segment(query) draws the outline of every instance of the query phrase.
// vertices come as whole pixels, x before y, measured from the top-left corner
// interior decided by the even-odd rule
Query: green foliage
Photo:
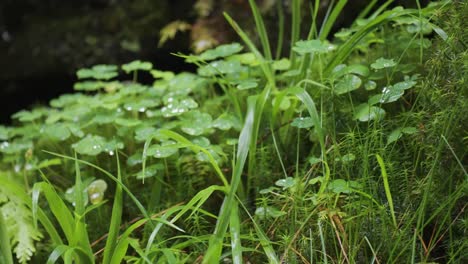
[[[197,73],[173,73],[154,69],[150,62],[134,61],[122,66],[123,72],[132,74],[132,81],[121,80],[118,65],[100,65],[77,71],[80,82],[75,85],[76,93],[53,99],[49,106],[15,113],[16,127],[0,127],[0,206],[8,230],[0,230],[0,240],[7,236],[20,263],[29,260],[35,251],[34,243],[48,234],[50,244],[48,260],[52,263],[61,258],[67,263],[123,263],[217,263],[227,258],[238,264],[248,260],[253,263],[369,262],[402,263],[437,261],[438,256],[450,263],[463,259],[464,246],[463,201],[467,175],[463,167],[465,135],[461,126],[466,120],[461,114],[466,106],[466,92],[462,91],[466,61],[466,44],[435,24],[439,12],[451,12],[454,25],[461,22],[456,9],[467,5],[441,1],[423,9],[381,8],[369,15],[373,1],[351,28],[336,33],[333,40],[325,41],[347,0],[332,5],[319,30],[314,12],[313,25],[306,39],[300,40],[300,2],[294,0],[291,57],[273,59],[269,40],[262,16],[254,1],[250,1],[263,53],[230,16],[225,16],[250,51],[244,51],[240,43],[223,45],[196,55],[179,55],[197,67]],[[153,83],[139,83],[137,73],[144,70],[154,77]],[[428,38],[433,31],[443,40]],[[447,254],[440,257],[437,252],[448,249]]]

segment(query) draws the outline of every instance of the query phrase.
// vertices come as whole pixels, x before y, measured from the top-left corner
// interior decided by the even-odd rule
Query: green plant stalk
[[[395,228],[398,228],[394,208],[392,196],[389,184],[388,176],[386,171],[386,167],[384,162],[382,158],[379,154],[375,154],[379,165],[381,169],[381,172],[383,180],[386,197],[388,202],[391,215],[393,222]]]

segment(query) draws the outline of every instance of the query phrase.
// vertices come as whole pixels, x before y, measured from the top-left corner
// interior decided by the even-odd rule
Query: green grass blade
[[[388,202],[391,215],[393,222],[395,228],[397,228],[397,222],[396,220],[394,208],[392,196],[389,184],[388,175],[387,175],[385,163],[380,155],[376,154],[376,157],[379,165],[381,169],[381,172],[383,180],[386,197]]]
[[[77,161],[83,164],[87,165],[96,169],[104,174],[115,182],[122,187],[122,188],[132,200],[138,208],[145,218],[149,219],[150,217],[148,213],[144,207],[128,188],[125,185],[122,181],[117,178],[107,171],[98,166],[86,161],[79,159],[77,159]],[[43,151],[45,152],[55,156],[70,160],[76,160],[73,157],[56,153],[47,151]]]
[[[218,175],[225,186],[229,186],[229,184],[218,164],[214,158],[208,150],[193,143],[192,142],[181,135],[175,132],[169,130],[163,129],[161,129],[159,133],[165,136],[175,140],[191,150],[196,153],[201,152],[202,152],[207,155],[208,158],[210,163],[215,170]]]
[[[224,13],[224,15],[226,19],[231,26],[236,32],[244,42],[247,46],[254,54],[257,59],[260,63],[260,66],[265,76],[270,84],[275,84],[275,77],[272,69],[270,64],[269,66],[269,62],[265,61],[265,60],[264,56],[260,53],[254,44],[247,35],[233,19],[226,13]]]
[[[6,225],[4,219],[2,210],[0,210],[0,259],[0,263],[10,264],[14,264],[13,260],[11,248],[10,241],[8,233],[6,229]]]
[[[347,0],[340,0],[333,8],[333,9],[331,13],[325,20],[323,24],[323,26],[319,34],[319,39],[323,41],[327,39],[329,34],[339,15],[347,3]]]
[[[238,201],[239,203],[243,208],[245,212],[249,217],[252,222],[261,245],[267,257],[270,264],[279,264],[280,262],[274,249],[273,248],[272,243],[256,221],[255,220],[241,201]]]
[[[34,184],[32,191],[33,195],[38,197],[41,192],[43,193],[46,199],[53,214],[57,220],[65,235],[70,245],[76,245],[77,239],[74,234],[75,228],[75,220],[68,208],[60,197],[49,183],[43,182],[39,182]]]
[[[263,49],[264,55],[268,61],[272,61],[272,55],[271,51],[270,44],[267,33],[262,16],[254,0],[249,0],[250,7],[251,7],[257,29]]]
[[[292,0],[292,5],[291,3],[292,11],[291,34],[291,44],[295,43],[299,40],[300,36],[301,16],[301,2],[303,1],[297,0]],[[290,58],[292,65],[295,65],[295,61],[296,55],[295,53],[291,48],[290,53]]]
[[[236,157],[236,162],[233,171],[231,183],[228,195],[225,198],[222,205],[214,233],[210,239],[209,246],[202,262],[207,264],[214,263],[218,263],[221,254],[224,237],[228,226],[232,207],[235,205],[235,196],[241,180],[241,177],[249,151],[250,146],[252,139],[253,128],[255,119],[256,102],[258,98],[249,96],[247,113],[244,126],[239,137],[238,150]]]
[[[243,263],[242,254],[242,248],[240,236],[241,236],[241,232],[240,221],[238,211],[238,206],[236,201],[232,207],[232,210],[230,216],[230,229],[231,241],[232,255],[233,263],[236,264],[241,264]]]
[[[375,18],[356,32],[342,45],[340,47],[324,69],[324,75],[328,76],[335,67],[339,64],[343,63],[346,58],[350,55],[353,49],[361,40],[363,38],[377,28],[395,18],[411,14],[415,14],[415,10],[392,10],[385,12]]]
[[[110,225],[105,247],[103,260],[102,264],[111,264],[110,260],[114,252],[118,237],[119,234],[122,215],[123,201],[123,194],[122,187],[117,183],[115,192],[111,218]],[[117,167],[117,179],[121,181],[122,179],[120,164],[119,160],[118,151],[116,151]]]

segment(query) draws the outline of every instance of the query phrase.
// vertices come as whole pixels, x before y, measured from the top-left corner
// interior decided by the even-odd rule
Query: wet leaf
[[[104,82],[96,81],[86,81],[82,82],[79,82],[74,84],[74,89],[78,91],[95,91],[105,87],[105,83]]]
[[[209,77],[224,74],[229,74],[238,73],[243,71],[247,71],[245,67],[241,65],[239,61],[226,61],[220,60],[222,61],[214,61],[208,64],[203,66],[198,69],[198,73],[200,76],[204,76]]]
[[[162,79],[168,81],[174,78],[175,74],[173,72],[169,71],[151,70],[150,72],[152,76],[156,79]]]
[[[145,71],[149,71],[151,70],[153,66],[151,62],[142,61],[138,60],[136,60],[129,63],[122,65],[122,69],[127,73],[128,73],[140,70]]]
[[[181,130],[190,135],[197,136],[205,133],[209,131],[209,130],[212,126],[212,118],[209,114],[205,113],[202,113],[198,111],[191,111],[182,116],[181,117]]]
[[[398,89],[392,86],[388,86],[383,88],[381,98],[379,102],[382,103],[389,103],[397,101],[399,98],[403,96],[404,92],[404,90],[400,89]]]
[[[418,129],[414,127],[403,127],[405,128],[400,128],[396,129],[389,134],[387,138],[387,144],[393,143],[394,142],[401,138],[403,134],[413,134],[418,132]]]
[[[275,182],[275,185],[282,187],[283,190],[288,189],[292,187],[296,184],[296,182],[293,177],[288,177],[284,179],[281,179]]]
[[[285,58],[283,58],[279,60],[275,60],[272,65],[273,69],[275,70],[282,71],[287,70],[291,67],[291,63],[289,59]]]
[[[31,111],[23,110],[16,113],[12,116],[12,118],[17,119],[22,122],[29,122],[33,121],[42,117],[43,113],[42,111],[36,110]]]
[[[162,164],[155,164],[153,165],[147,166],[145,169],[145,175],[143,175],[143,171],[141,171],[136,174],[135,175],[137,179],[144,179],[152,177],[158,174],[158,172],[164,170],[164,165]]]
[[[111,155],[113,155],[115,150],[120,149],[124,147],[122,142],[116,140],[112,140],[108,142],[101,136],[93,135],[88,135],[76,143],[72,145],[76,152],[82,154],[94,156],[99,154],[102,152],[107,152]]]
[[[256,88],[258,85],[257,81],[254,79],[248,79],[246,80],[242,80],[237,82],[236,88],[240,90],[246,90]]]
[[[3,126],[0,125],[0,140],[5,140],[9,139],[9,129],[7,127]]]
[[[104,194],[107,189],[107,183],[103,180],[101,178],[90,183],[87,188],[87,192],[89,200],[92,204],[96,204],[102,202],[103,198],[104,198]]]
[[[359,189],[362,187],[361,186],[358,182],[354,181],[348,181],[341,179],[338,179],[331,181],[328,186],[328,189],[337,194],[343,193],[347,194],[352,193],[355,189]]]
[[[371,80],[369,80],[365,83],[364,88],[365,86],[365,90],[374,90],[377,86],[376,82]]]
[[[366,104],[362,104],[357,107],[356,106],[354,118],[362,122],[365,122],[373,120],[379,120],[383,118],[385,114],[385,111],[381,108],[374,106],[370,106],[369,104],[365,103]]]
[[[207,61],[230,56],[239,52],[244,48],[238,43],[230,43],[232,44],[227,44],[221,45],[213,49],[207,50],[199,55],[197,58],[199,60]]]
[[[341,157],[339,157],[334,160],[339,161],[340,161],[344,163],[348,163],[355,160],[355,155],[351,153],[348,153]]]
[[[312,165],[322,162],[323,161],[319,158],[315,157],[310,157],[308,160],[309,164]]]
[[[117,70],[117,66],[113,65],[96,65],[91,68],[87,68],[81,69],[77,71],[77,75],[78,79],[83,79],[90,78],[100,80],[108,80],[113,78],[117,76],[118,75]]]
[[[357,89],[361,86],[362,82],[362,81],[358,76],[354,75],[346,75],[337,83],[334,89],[334,92],[338,95],[344,94],[352,91]]]
[[[291,126],[301,128],[309,128],[313,127],[313,122],[311,117],[297,117],[299,118],[295,118],[291,124]]]
[[[58,124],[53,124],[45,126],[43,133],[55,140],[59,140],[61,141],[65,140],[69,138],[71,134],[69,128],[68,130],[68,126],[64,124],[60,124],[56,123]]]
[[[156,128],[152,127],[148,127],[144,126],[145,127],[140,127],[135,130],[135,139],[138,141],[143,142],[145,141],[156,134]]]
[[[381,69],[388,68],[392,67],[396,65],[396,62],[392,59],[379,58],[379,59],[375,60],[377,61],[371,64],[371,68],[375,70],[379,70]]]
[[[142,123],[143,122],[137,119],[122,118],[118,118],[115,120],[115,124],[122,126],[129,127],[133,127],[138,125]]]
[[[33,146],[32,142],[30,141],[19,141],[17,140],[11,143],[7,141],[0,142],[0,152],[8,154],[16,154],[21,152],[32,148]]]
[[[147,156],[152,156],[156,158],[166,158],[173,155],[177,153],[179,148],[180,148],[180,145],[173,141],[165,141],[160,144],[156,144],[151,146],[147,149]]]
[[[258,207],[255,212],[255,215],[259,217],[260,219],[273,218],[277,218],[287,214],[288,213],[279,210],[273,207],[269,206],[265,207]]]
[[[238,121],[234,116],[230,115],[231,114],[224,113],[215,120],[213,121],[212,126],[221,130],[228,130],[232,128],[233,127],[237,127]]]
[[[300,54],[315,53],[313,52],[320,53],[326,53],[331,51],[335,49],[335,46],[326,42],[318,40],[311,40],[303,41],[305,40],[301,40],[297,42],[296,42],[294,47],[293,48],[294,51]]]

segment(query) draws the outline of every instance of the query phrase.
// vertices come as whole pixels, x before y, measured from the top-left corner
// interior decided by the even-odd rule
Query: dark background
[[[151,61],[155,68],[177,72],[194,70],[192,66],[183,63],[181,59],[170,54],[172,52],[190,53],[191,38],[188,32],[177,34],[175,39],[168,41],[163,47],[158,47],[159,33],[162,27],[175,20],[183,20],[193,25],[203,25],[215,35],[222,36],[220,42],[236,40],[236,36],[224,23],[222,11],[226,10],[255,34],[249,13],[247,0],[232,0],[216,1],[208,17],[201,18],[194,7],[196,0],[82,0],[78,1],[68,0],[0,0],[0,124],[11,124],[10,116],[17,111],[39,104],[46,104],[51,99],[61,94],[73,92],[73,84],[76,80],[75,71],[80,68],[100,64],[121,64],[137,59]],[[369,2],[365,0],[349,1],[335,29],[347,26],[352,22],[356,14]],[[398,1],[393,5],[402,4],[414,6],[415,1]],[[265,18],[275,22],[274,14],[265,13]],[[282,0],[286,7],[289,0]],[[322,1],[325,10],[327,1]]]

